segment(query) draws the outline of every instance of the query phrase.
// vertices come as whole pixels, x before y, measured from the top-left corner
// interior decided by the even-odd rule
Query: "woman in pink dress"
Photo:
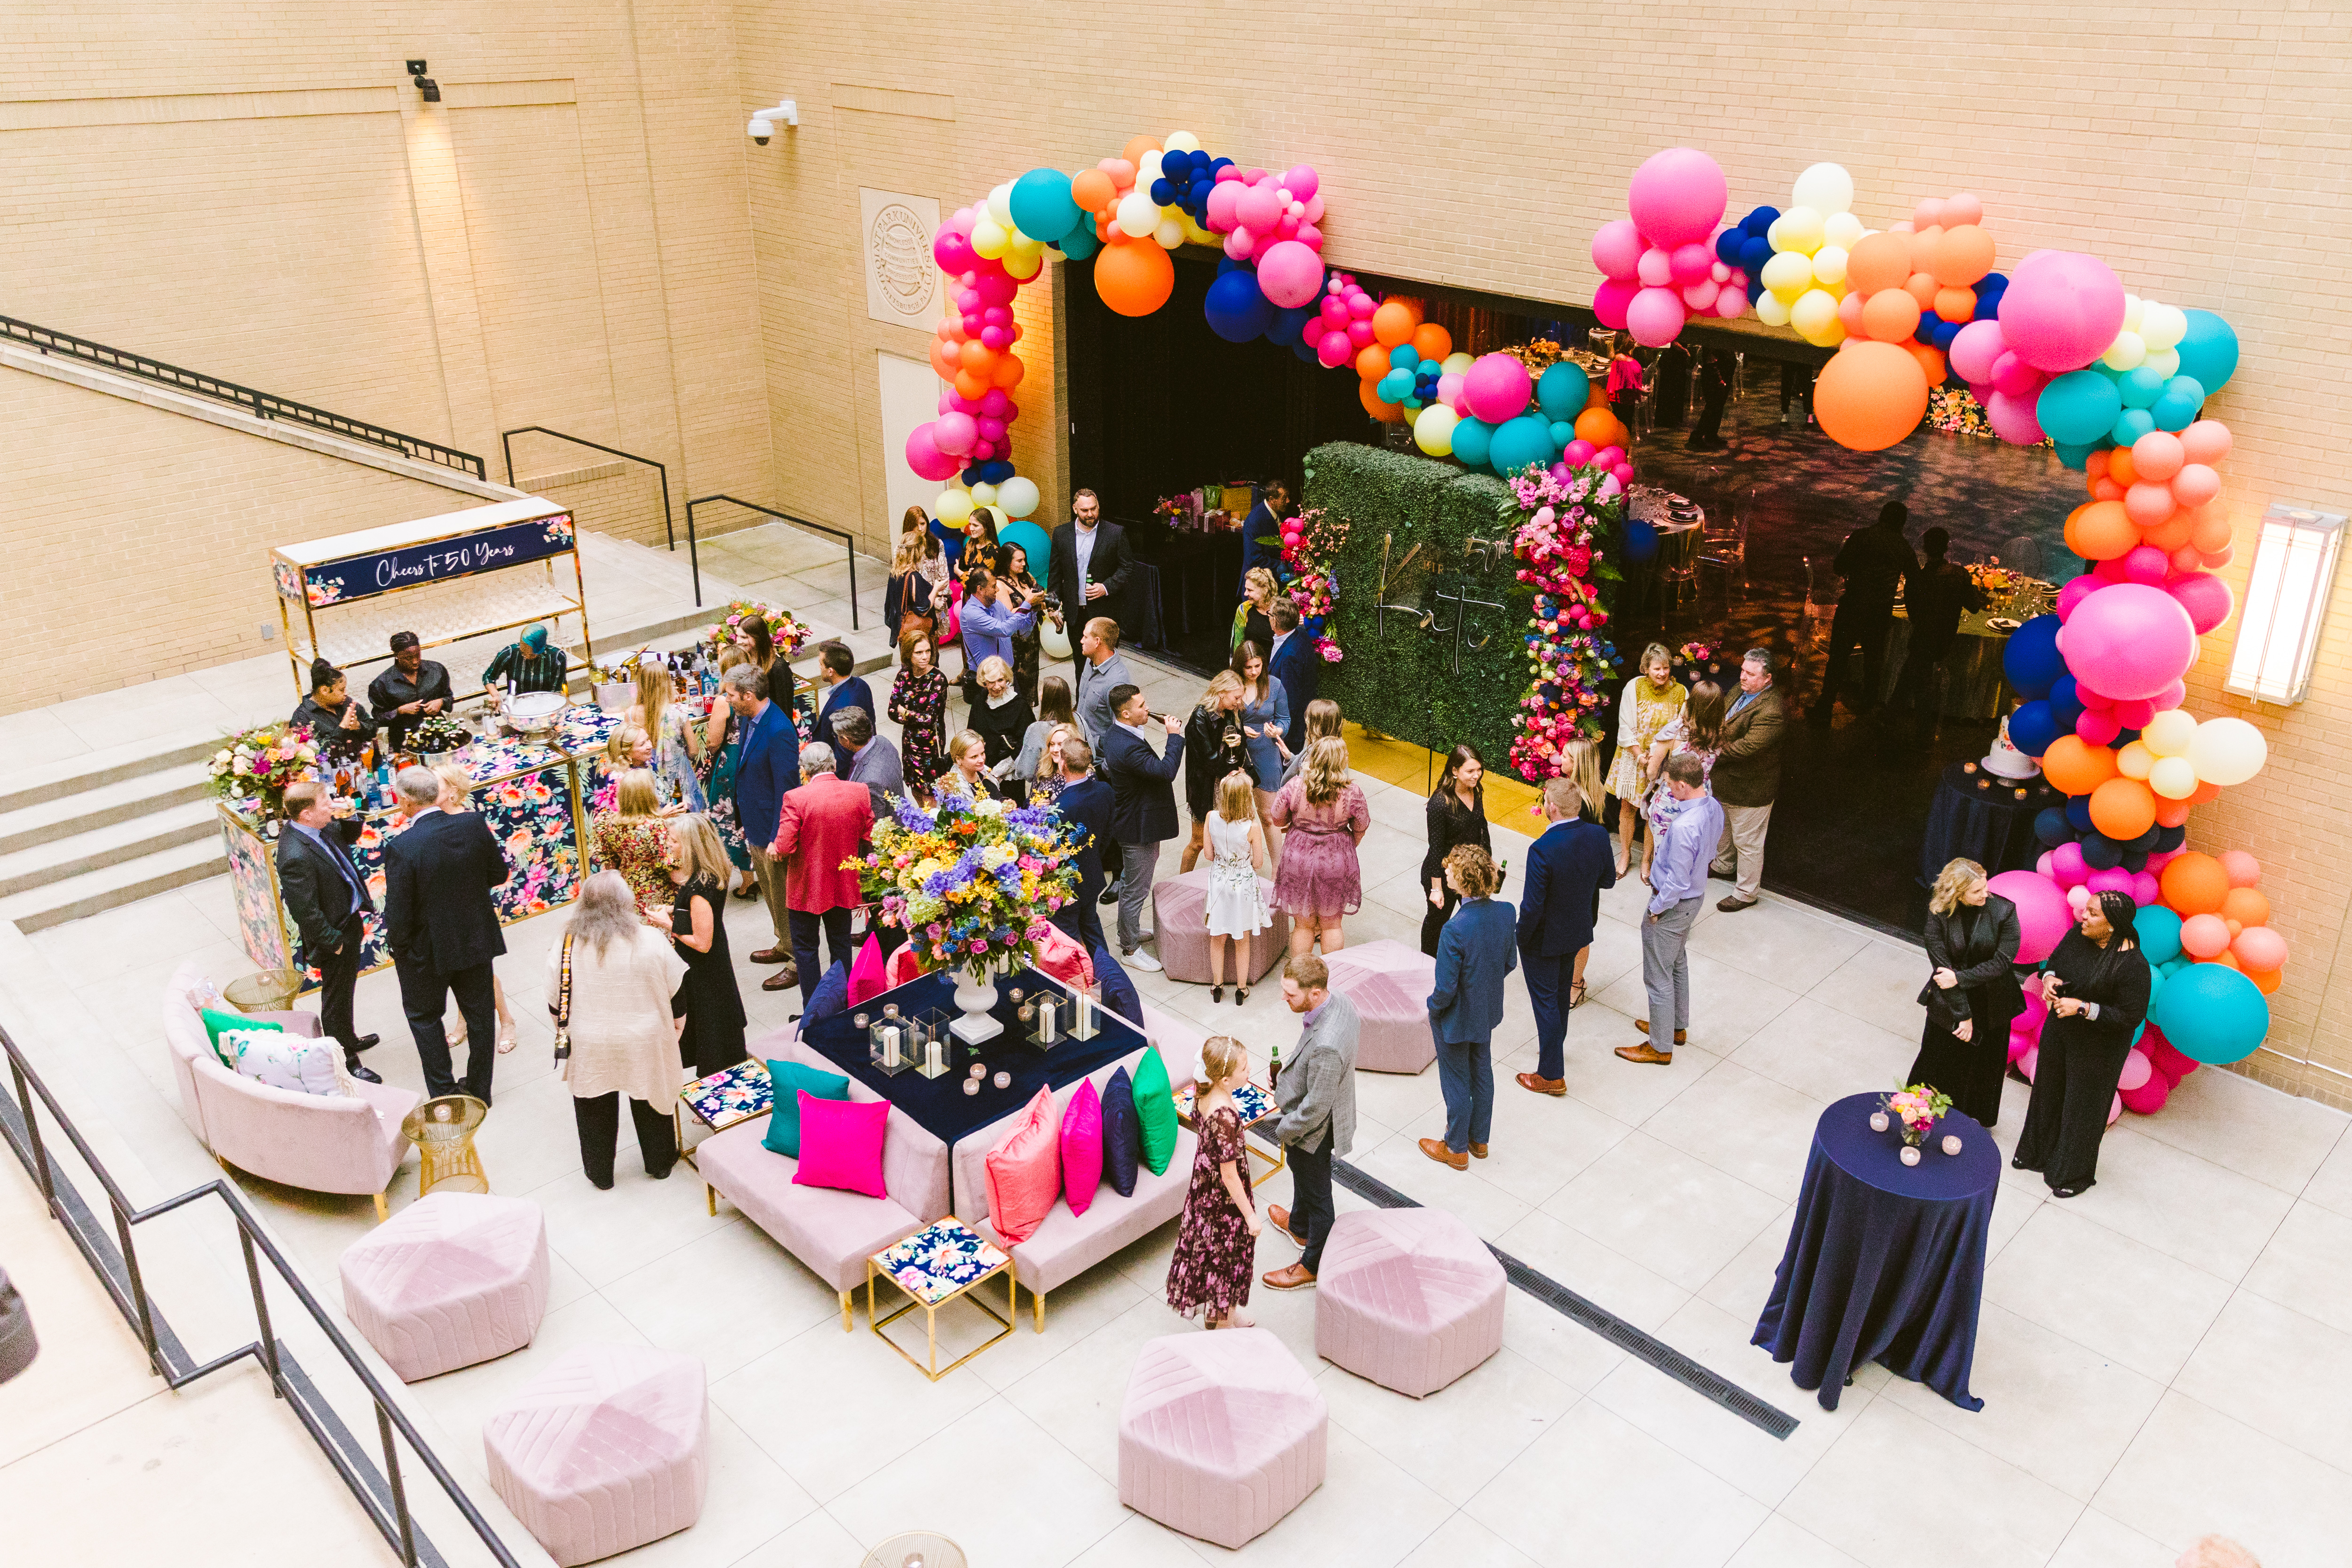
[[[1326,955],[1344,946],[1341,918],[1360,909],[1362,894],[1358,847],[1370,826],[1368,804],[1360,788],[1351,781],[1345,741],[1332,735],[1311,742],[1303,770],[1279,791],[1266,815],[1271,822],[1287,830],[1276,882],[1275,904],[1292,916],[1291,953],[1304,956],[1318,938]]]

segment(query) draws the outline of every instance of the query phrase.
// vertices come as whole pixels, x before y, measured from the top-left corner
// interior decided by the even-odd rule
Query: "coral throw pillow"
[[[1083,1079],[1062,1115],[1060,1132],[1060,1153],[1063,1195],[1074,1215],[1085,1215],[1100,1185],[1103,1167],[1102,1110],[1100,1098],[1091,1080]]]
[[[1006,1245],[1018,1245],[1034,1234],[1060,1194],[1059,1120],[1050,1088],[1041,1088],[1000,1143],[987,1154],[985,1163],[991,1222]]]
[[[1130,1196],[1135,1190],[1141,1156],[1140,1131],[1129,1072],[1123,1065],[1108,1079],[1101,1097],[1103,1175],[1120,1196]]]
[[[883,1199],[888,1195],[883,1174],[883,1149],[890,1103],[881,1100],[864,1102],[819,1099],[802,1089],[798,1097],[801,1124],[800,1152],[793,1180],[796,1184],[841,1189]]]
[[[1033,921],[1029,933],[1038,945],[1034,966],[1068,988],[1092,991],[1095,982],[1093,964],[1084,946],[1048,921]]]

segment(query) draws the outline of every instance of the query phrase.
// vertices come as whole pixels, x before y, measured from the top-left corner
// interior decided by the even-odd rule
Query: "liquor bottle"
[[[339,765],[334,776],[334,792],[340,795],[348,795],[352,793],[352,769],[347,765]]]
[[[1279,1075],[1281,1068],[1281,1058],[1278,1041],[1270,1047],[1268,1086],[1269,1089],[1276,1089],[1278,1085]]]

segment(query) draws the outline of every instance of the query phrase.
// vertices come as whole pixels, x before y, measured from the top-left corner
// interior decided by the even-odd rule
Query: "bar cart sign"
[[[278,592],[314,607],[348,604],[386,593],[528,563],[570,552],[575,544],[572,519],[565,512],[460,536],[379,549],[317,563],[276,563]]]

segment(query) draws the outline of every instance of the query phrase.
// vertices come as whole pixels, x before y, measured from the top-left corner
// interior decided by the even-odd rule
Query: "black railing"
[[[500,432],[508,485],[512,489],[516,484],[510,438],[516,434],[542,433],[555,438],[603,452],[654,468],[659,477],[665,517],[665,528],[667,548],[674,552],[676,543],[670,494],[667,488],[666,466],[658,461],[596,442],[547,427],[532,426]]]
[[[695,597],[698,607],[701,603],[698,573],[698,560],[694,554],[696,536],[695,509],[707,504],[725,502],[772,519],[841,540],[845,544],[847,562],[850,615],[853,631],[859,629],[856,576],[856,541],[849,532],[725,494],[716,494],[689,500],[688,505],[690,561],[694,565]]]
[[[520,1568],[516,1558],[373,1373],[258,1222],[234,1184],[222,1177],[143,1208],[135,1209],[4,1028],[0,1030],[15,1086],[15,1099],[0,1098],[0,1131],[37,1182],[51,1215],[64,1226],[140,1339],[153,1372],[175,1391],[249,1357],[266,1370],[278,1397],[285,1399],[404,1563],[434,1565],[444,1562],[416,1526],[406,1498],[395,1435],[404,1441],[502,1568]],[[139,1265],[133,1228],[211,1196],[219,1196],[236,1225],[259,1337],[200,1364],[194,1363],[152,1301]],[[259,1263],[263,1257],[352,1372],[373,1402],[383,1468],[380,1471],[274,1331]],[[39,1127],[37,1106],[43,1106],[104,1191],[113,1216],[113,1245],[70,1181],[59,1182]]]
[[[483,458],[462,450],[333,413],[64,332],[0,315],[0,336],[33,346],[47,354],[63,355],[121,374],[130,375],[232,405],[260,418],[282,420],[400,453],[407,458],[462,472],[478,479],[487,479]]]

